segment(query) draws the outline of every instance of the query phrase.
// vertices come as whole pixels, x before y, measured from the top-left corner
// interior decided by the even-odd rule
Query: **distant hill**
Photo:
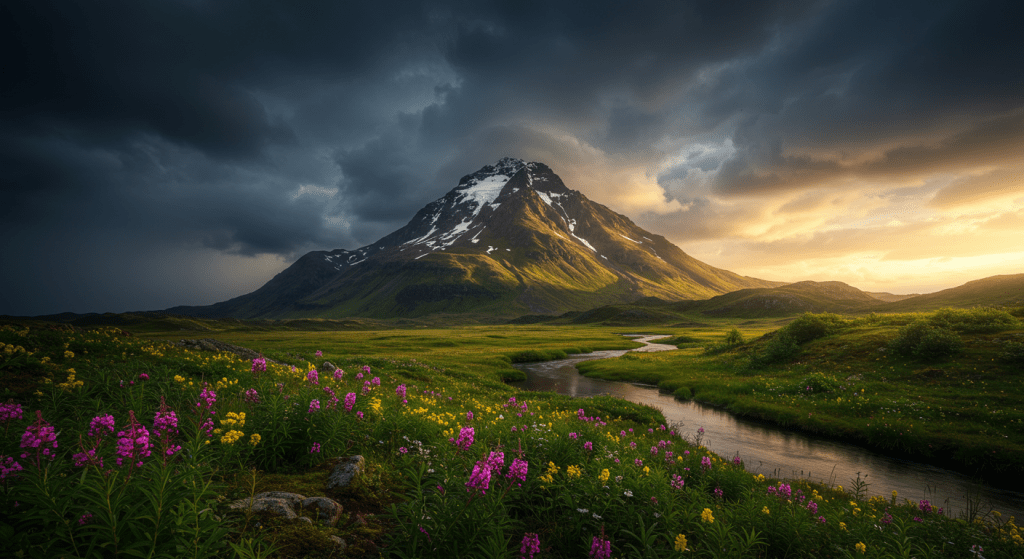
[[[884,302],[895,302],[918,296],[919,294],[894,294],[886,292],[864,292],[872,297]]]
[[[367,246],[354,250],[315,251],[308,253],[256,291],[215,305],[171,308],[167,312],[199,317],[272,318],[321,317],[413,318],[446,313],[463,315],[475,314],[510,318],[522,314],[555,314],[632,301],[649,295],[667,300],[701,299],[745,288],[768,287],[781,284],[743,276],[698,261],[661,236],[645,231],[627,218],[571,189],[546,165],[506,158],[463,177],[447,195],[425,206],[404,227]]]
[[[838,281],[821,282],[803,281],[777,287],[743,289],[707,299],[671,302],[648,297],[629,304],[604,305],[585,311],[556,316],[531,316],[518,319],[521,323],[586,324],[627,325],[690,323],[697,317],[720,318],[768,318],[797,316],[806,312],[852,314],[872,312],[890,313],[926,311],[946,307],[966,308],[980,306],[1011,307],[1024,305],[1024,274],[1007,276],[996,276],[970,282],[962,286],[930,294],[906,296],[865,292]],[[896,300],[888,302],[880,299],[879,295],[888,295]]]
[[[880,312],[913,312],[934,310],[945,307],[1003,306],[1007,307],[1024,306],[1024,274],[1001,275],[970,281],[960,286],[928,294],[919,295],[898,301],[880,305],[869,310]]]

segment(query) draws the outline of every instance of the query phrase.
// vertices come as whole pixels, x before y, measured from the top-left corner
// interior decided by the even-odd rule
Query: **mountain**
[[[985,306],[1004,307],[1024,306],[1024,274],[1015,274],[1011,275],[998,275],[971,281],[960,286],[932,293],[910,297],[902,300],[881,305],[870,310],[882,312],[905,312],[928,311],[946,307],[966,307]]]
[[[572,190],[545,164],[505,158],[463,177],[455,188],[417,212],[407,225],[372,244],[355,250],[311,251],[253,293],[205,307],[174,307],[166,312],[207,317],[274,318],[363,316],[380,318],[445,313],[480,313],[508,317],[531,313],[551,314],[631,301],[647,296],[670,300],[706,298],[740,289],[781,285],[716,268],[692,258],[662,236],[645,231],[626,218]]]

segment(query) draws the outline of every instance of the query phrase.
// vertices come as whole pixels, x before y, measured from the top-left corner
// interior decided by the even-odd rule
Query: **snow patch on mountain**
[[[628,240],[637,244],[643,244],[642,241],[638,241],[630,238],[624,235],[620,234],[620,236]]]

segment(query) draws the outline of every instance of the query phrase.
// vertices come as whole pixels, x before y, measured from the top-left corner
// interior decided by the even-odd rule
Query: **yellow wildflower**
[[[232,444],[241,438],[244,434],[243,432],[235,430],[230,430],[221,437],[220,442],[223,444]]]
[[[891,495],[892,495],[892,499],[895,500],[897,498],[898,494],[899,493],[895,490],[892,490]]]
[[[765,477],[763,474],[759,474],[754,478],[756,482],[764,482],[766,478]]]
[[[608,469],[603,469],[601,473],[598,477],[602,484],[608,483],[607,482],[610,476],[610,473]]]
[[[581,477],[582,472],[580,468],[574,465],[567,466],[567,474],[569,478],[577,477]]]
[[[261,436],[255,433],[250,436],[250,440],[249,442],[254,448],[261,440]]]
[[[839,527],[841,531],[845,531],[847,530],[847,526],[845,522],[840,522],[839,525]]]
[[[644,466],[643,471],[643,472],[645,476],[650,474],[650,469],[648,466]]]
[[[864,554],[866,553],[866,545],[862,542],[858,542],[855,546],[855,548],[859,553]]]
[[[713,511],[709,508],[704,508],[701,514],[701,518],[702,522],[709,523],[714,523]]]
[[[763,506],[762,513],[768,515],[770,514],[770,511],[768,507],[766,505],[764,508]]]
[[[75,353],[69,350],[64,351],[64,358],[67,359],[71,359],[75,357]]]
[[[687,545],[687,539],[684,535],[680,533],[675,540],[674,550],[682,552],[686,551]]]

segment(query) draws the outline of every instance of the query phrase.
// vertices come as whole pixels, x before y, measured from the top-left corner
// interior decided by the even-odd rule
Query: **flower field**
[[[429,363],[371,355],[344,354],[325,345],[311,352],[303,343],[288,364],[189,350],[164,342],[143,340],[115,328],[80,330],[61,325],[0,326],[0,429],[0,536],[5,552],[17,557],[566,557],[1024,557],[1024,540],[1015,520],[996,514],[954,519],[929,503],[879,496],[859,480],[831,487],[752,475],[744,470],[743,457],[716,457],[701,445],[701,432],[680,433],[653,409],[606,397],[578,400],[547,393],[522,393],[503,384],[498,373],[454,371]],[[335,498],[346,510],[333,528],[228,509],[231,502],[270,489]],[[367,469],[352,487],[332,495],[322,487],[334,456],[364,455]],[[343,549],[330,536],[346,541]]]

